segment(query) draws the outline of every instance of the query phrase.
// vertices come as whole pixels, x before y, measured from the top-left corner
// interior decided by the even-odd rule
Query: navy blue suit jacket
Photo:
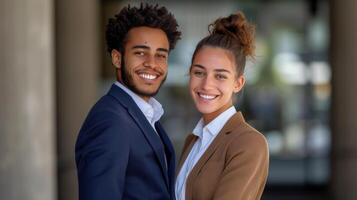
[[[123,199],[138,200],[170,200],[174,199],[174,185],[175,157],[174,150],[170,141],[159,122],[155,124],[157,134],[132,98],[127,93],[117,86],[113,85],[107,94],[100,99],[94,106],[89,113],[82,127],[78,136],[75,149],[79,189],[79,200],[119,200]],[[165,154],[167,161],[167,167],[165,161]]]

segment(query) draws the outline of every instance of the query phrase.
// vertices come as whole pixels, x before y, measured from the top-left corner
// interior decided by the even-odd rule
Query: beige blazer
[[[265,137],[256,130],[246,123],[241,113],[239,112],[230,118],[216,137],[193,168],[187,179],[185,196],[185,200],[260,200],[267,178],[268,173],[269,157],[268,146]],[[198,137],[191,133],[186,139],[182,154],[179,163],[177,172],[179,172],[193,145]]]

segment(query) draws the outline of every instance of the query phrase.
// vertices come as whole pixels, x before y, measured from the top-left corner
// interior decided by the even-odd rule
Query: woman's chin
[[[202,114],[209,114],[215,112],[215,109],[211,108],[213,107],[203,106],[198,106],[196,105],[197,110]]]

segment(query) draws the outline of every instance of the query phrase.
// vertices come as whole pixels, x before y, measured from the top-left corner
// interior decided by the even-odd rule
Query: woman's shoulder
[[[267,141],[265,137],[261,132],[257,130],[245,121],[244,120],[240,123],[236,124],[236,125],[232,130],[230,134],[229,135],[228,134],[230,143],[229,145],[229,149],[236,151],[249,151],[253,153],[261,153],[263,152],[268,153],[268,145]]]

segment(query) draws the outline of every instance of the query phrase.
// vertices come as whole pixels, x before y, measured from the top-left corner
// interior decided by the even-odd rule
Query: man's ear
[[[235,81],[234,89],[233,91],[234,93],[238,93],[243,87],[245,83],[245,79],[244,75],[240,75]]]
[[[120,69],[121,67],[121,59],[122,61],[121,56],[122,56],[120,52],[118,50],[114,49],[111,52],[112,64],[116,67],[114,68]]]

